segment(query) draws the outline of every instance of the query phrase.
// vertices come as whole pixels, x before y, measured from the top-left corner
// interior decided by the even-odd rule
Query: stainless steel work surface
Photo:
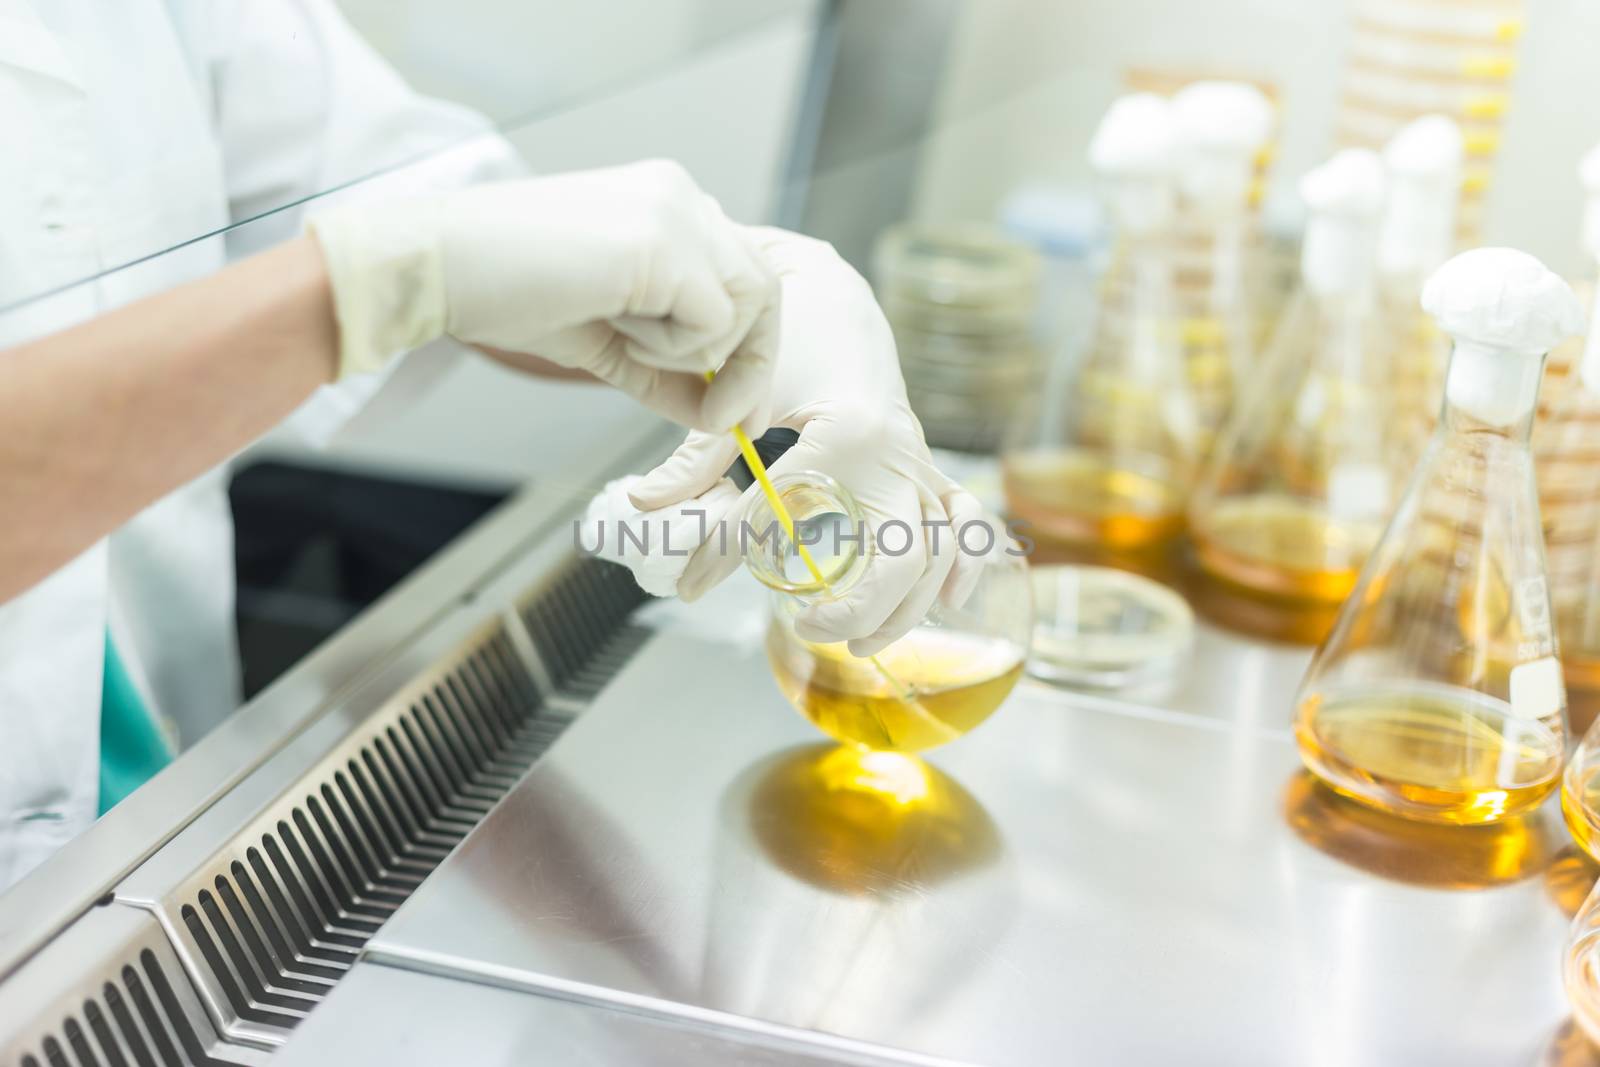
[[[776,693],[747,614],[727,613],[735,640],[714,639],[715,626],[670,625],[657,635],[527,777],[379,932],[368,950],[380,962],[702,1019],[721,1013],[978,1063],[1535,1064],[1566,1018],[1558,960],[1567,918],[1555,902],[1584,871],[1554,859],[1565,842],[1553,809],[1497,829],[1452,831],[1389,823],[1322,792],[1300,774],[1285,724],[1290,682],[1240,670],[1236,697],[1278,710],[1241,716],[1224,707],[1183,709],[1199,691],[1230,699],[1214,682],[1169,708],[1084,700],[1026,682],[988,724],[920,763],[879,760],[852,771]],[[1225,639],[1197,672],[1211,679],[1229,676]],[[852,789],[850,777],[875,779],[880,793]]]
[[[818,1067],[823,1064],[893,1065],[898,1061],[848,1047],[817,1047],[772,1033],[718,1031],[668,1018],[659,1018],[371,964],[358,964],[273,1061],[274,1067],[305,1067],[419,1064],[523,1067],[530,1064],[594,1067],[704,1067],[708,1064],[737,1064],[749,1067]]]

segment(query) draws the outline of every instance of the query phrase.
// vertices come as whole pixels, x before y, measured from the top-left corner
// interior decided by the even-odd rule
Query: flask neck
[[[1324,306],[1350,305],[1364,310],[1370,303],[1374,280],[1375,252],[1375,235],[1372,221],[1367,218],[1314,213],[1308,223],[1302,247],[1301,268],[1303,286]]]
[[[1536,407],[1538,391],[1546,357],[1544,353],[1518,353],[1457,339],[1454,346],[1446,375],[1445,403],[1440,423],[1443,429],[1455,432],[1492,431],[1515,442],[1528,443]]]
[[[1167,175],[1121,175],[1111,179],[1104,193],[1120,239],[1139,240],[1164,236],[1170,229],[1176,217],[1176,197],[1172,182]]]
[[[1209,225],[1230,217],[1243,217],[1248,211],[1252,185],[1255,179],[1255,150],[1213,149],[1194,152],[1178,175],[1178,183],[1188,209]]]
[[[1165,234],[1125,238],[1121,249],[1120,282],[1118,302],[1113,314],[1102,319],[1103,329],[1114,323],[1121,334],[1121,356],[1129,374],[1149,380],[1177,371],[1181,357],[1175,332],[1176,314],[1171,245]]]
[[[1424,278],[1449,257],[1454,242],[1458,179],[1452,174],[1422,178],[1403,178],[1392,183],[1378,239],[1377,262],[1380,273],[1389,276]]]
[[[829,476],[817,471],[798,471],[773,478],[774,487],[793,523],[794,539],[764,496],[757,496],[740,524],[739,545],[746,568],[758,581],[774,591],[808,603],[841,595],[853,587],[863,574],[873,554],[873,533],[867,530],[861,508],[847,489]],[[812,572],[798,546],[803,545],[822,578]]]
[[[1124,276],[1128,286],[1126,298],[1131,309],[1144,314],[1162,314],[1169,304],[1172,292],[1173,268],[1170,242],[1162,235],[1129,236],[1123,241]]]
[[[1242,209],[1217,216],[1207,222],[1209,285],[1208,294],[1209,304],[1213,309],[1234,307],[1244,302],[1245,249],[1249,215]]]
[[[1376,385],[1383,372],[1376,362],[1383,356],[1374,345],[1374,304],[1371,288],[1358,291],[1326,293],[1306,292],[1303,297],[1312,309],[1307,326],[1310,333],[1311,367],[1321,376]]]

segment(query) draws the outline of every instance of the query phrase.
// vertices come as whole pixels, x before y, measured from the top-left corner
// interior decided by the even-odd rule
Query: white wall
[[[915,202],[915,213],[922,218],[990,218],[1005,193],[1028,179],[1088,184],[1082,151],[1102,110],[1120,89],[1122,73],[1129,65],[1215,66],[1257,72],[1282,88],[1286,118],[1274,190],[1286,195],[1296,178],[1329,151],[1346,33],[1347,5],[1339,0],[986,0],[965,6]],[[1578,157],[1600,138],[1600,69],[1593,52],[1600,39],[1600,5],[1592,0],[1528,0],[1522,60],[1484,233],[1486,242],[1521,246],[1568,272],[1580,267],[1574,246],[1579,200],[1574,171]]]

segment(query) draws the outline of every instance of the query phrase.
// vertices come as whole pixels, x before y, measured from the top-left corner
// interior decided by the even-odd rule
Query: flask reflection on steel
[[[1339,795],[1303,770],[1292,777],[1284,793],[1284,816],[1288,825],[1302,841],[1323,854],[1381,878],[1405,884],[1440,889],[1482,889],[1522,881],[1550,868],[1556,856],[1560,836],[1548,811],[1538,811],[1485,826],[1452,826],[1426,823],[1394,816]]]
[[[969,992],[961,977],[978,972],[1001,954],[1018,911],[1019,875],[998,828],[978,800],[952,778],[909,754],[813,743],[778,752],[748,767],[723,793],[719,806],[709,925],[719,933],[708,945],[703,974],[704,1000],[739,1015],[838,1034],[910,1032],[939,1016],[947,1001]]]
[[[784,752],[761,768],[751,793],[748,816],[751,833],[764,854],[779,868],[808,884],[849,895],[919,890],[992,864],[1000,852],[1000,836],[986,811],[968,791],[946,774],[907,754],[818,744]]]
[[[1600,883],[1584,902],[1572,924],[1563,962],[1564,983],[1575,1021],[1593,1043],[1600,1044]]]
[[[1568,1018],[1557,1030],[1538,1062],[1540,1067],[1600,1067],[1600,1052],[1572,1018]]]
[[[1600,875],[1600,866],[1576,845],[1568,845],[1560,851],[1544,874],[1546,893],[1569,918],[1576,915]]]

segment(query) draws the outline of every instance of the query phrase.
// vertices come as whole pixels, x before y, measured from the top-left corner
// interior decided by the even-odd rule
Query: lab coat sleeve
[[[330,0],[234,0],[210,6],[210,77],[231,215],[237,223],[312,197],[305,203],[238,227],[229,235],[229,257],[245,256],[300,232],[306,212],[352,197],[389,198],[519,175],[524,168],[516,153],[484,117],[469,109],[417,94],[348,23]],[[285,425],[286,430],[312,443],[325,443],[354,415],[381,394],[377,409],[394,412],[448,371],[463,351],[447,339],[393,362],[383,374],[360,376],[320,390]]]

